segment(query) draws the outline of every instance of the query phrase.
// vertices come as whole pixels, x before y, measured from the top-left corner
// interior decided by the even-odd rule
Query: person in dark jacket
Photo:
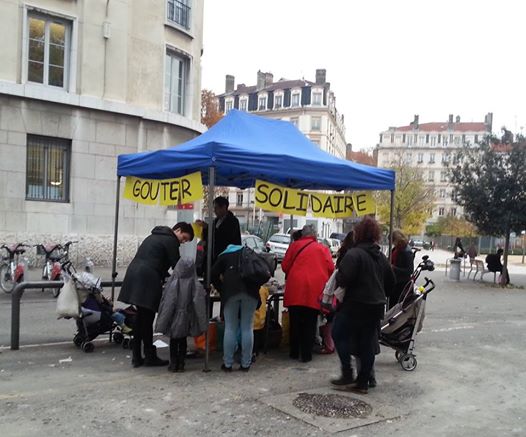
[[[307,225],[302,228],[302,238],[291,243],[282,262],[282,269],[286,276],[286,280],[284,296],[284,306],[288,308],[289,314],[289,334],[290,350],[289,354],[292,359],[299,359],[303,362],[308,362],[312,360],[312,353],[316,332],[317,317],[319,313],[322,295],[324,287],[334,270],[334,265],[329,249],[324,245],[317,242],[316,232],[312,226]]]
[[[214,211],[216,218],[214,221],[213,244],[213,254],[212,265],[216,261],[219,255],[226,249],[229,244],[237,245],[241,245],[241,235],[239,222],[232,212],[228,210],[229,202],[227,198],[222,196],[214,198]]]
[[[219,291],[224,311],[225,328],[223,346],[223,364],[221,368],[227,372],[231,371],[234,361],[234,355],[238,342],[237,337],[239,331],[241,335],[241,364],[239,370],[248,371],[252,362],[253,338],[253,318],[259,302],[259,286],[243,280],[240,275],[239,267],[242,245],[229,245],[219,256],[212,268],[211,281],[215,288]]]
[[[137,367],[142,365],[151,366],[162,366],[167,365],[168,361],[157,358],[156,349],[153,345],[153,323],[162,295],[162,287],[164,280],[168,275],[168,270],[175,266],[180,257],[179,250],[180,244],[193,240],[194,234],[191,224],[180,222],[172,228],[165,226],[156,226],[148,237],[141,244],[134,258],[127,269],[118,299],[120,301],[137,306],[137,317],[133,332],[132,366]],[[142,348],[143,344],[145,358],[142,357]]]
[[[392,253],[391,262],[395,277],[395,285],[389,295],[389,308],[390,308],[397,304],[414,270],[414,256],[410,246],[409,246],[407,237],[399,230],[394,230],[392,236],[394,248]]]
[[[503,270],[503,265],[501,261],[501,257],[504,251],[500,247],[495,254],[487,254],[485,261],[487,265],[488,270],[492,272],[498,272],[502,274]],[[505,282],[506,286],[510,281],[508,272],[506,272]]]
[[[384,313],[384,308],[386,301],[386,291],[390,291],[394,284],[394,275],[387,259],[380,249],[378,242],[381,236],[380,228],[377,222],[371,217],[367,217],[354,227],[354,246],[349,249],[339,264],[338,272],[336,276],[337,284],[345,288],[345,294],[342,302],[339,306],[335,318],[333,328],[333,337],[341,364],[342,376],[330,383],[339,386],[348,386],[349,390],[363,394],[368,393],[369,381],[374,364],[378,340],[379,325]],[[361,365],[356,382],[353,386],[353,379],[351,365],[351,354],[359,357]]]

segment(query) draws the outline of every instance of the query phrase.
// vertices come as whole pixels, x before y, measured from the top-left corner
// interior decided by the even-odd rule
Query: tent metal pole
[[[394,213],[395,193],[395,189],[391,190],[390,203],[390,213],[389,234],[389,249],[388,253],[389,259],[391,262],[392,250],[393,241],[392,238],[393,229]]]
[[[210,317],[210,308],[211,304],[210,293],[212,261],[213,249],[213,204],[215,188],[215,167],[209,167],[208,202],[207,208],[208,210],[208,222],[207,245],[206,272],[206,281],[205,283],[207,291],[207,297],[206,301],[207,305],[206,314]],[[205,334],[205,353],[204,372],[209,372],[209,343],[208,328]]]
[[[119,176],[117,177],[116,192],[115,217],[114,228],[113,251],[112,260],[112,282],[111,297],[111,301],[114,302],[115,288],[115,280],[117,276],[116,268],[117,250],[118,233],[119,215],[120,193],[120,185],[121,177]]]

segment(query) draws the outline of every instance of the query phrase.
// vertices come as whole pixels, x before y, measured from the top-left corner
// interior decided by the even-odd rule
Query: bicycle
[[[45,253],[45,263],[42,270],[42,280],[62,280],[63,277],[62,273],[64,264],[67,263],[71,264],[69,257],[69,251],[72,244],[78,243],[78,241],[69,241],[63,245],[59,244],[46,246],[42,244],[36,246]],[[60,293],[60,288],[54,288],[52,292],[53,297],[57,298]]]
[[[20,255],[26,252],[25,247],[31,247],[23,243],[18,243],[11,246],[4,245],[0,246],[0,249],[5,249],[8,255],[3,257],[0,266],[0,288],[6,293],[11,293],[17,284],[23,282],[26,268],[28,262],[27,258],[20,259]]]

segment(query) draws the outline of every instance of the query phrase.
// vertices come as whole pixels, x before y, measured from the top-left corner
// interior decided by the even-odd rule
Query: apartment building
[[[429,222],[436,221],[439,217],[448,216],[461,216],[463,212],[461,207],[455,202],[455,195],[453,187],[449,184],[447,175],[448,169],[447,165],[454,160],[455,154],[465,145],[475,145],[491,134],[493,117],[492,113],[488,113],[485,117],[483,122],[462,122],[460,116],[455,116],[450,114],[447,121],[439,122],[419,123],[419,116],[415,115],[414,119],[409,125],[398,127],[392,127],[381,133],[375,152],[380,167],[388,167],[398,162],[421,169],[425,183],[434,187],[436,196],[433,208],[433,214]]]
[[[225,79],[225,92],[217,96],[218,106],[221,112],[226,114],[229,110],[234,109],[251,112],[261,116],[289,121],[323,150],[342,159],[346,157],[345,121],[343,115],[337,111],[335,94],[326,79],[326,69],[316,69],[314,82],[303,78],[290,80],[282,78],[275,82],[272,73],[258,71],[256,84],[248,86],[244,84],[235,85],[235,76],[227,75]],[[232,208],[246,228],[252,226],[264,216],[285,231],[290,225],[288,219],[272,213],[255,211],[253,190],[230,190],[230,200]],[[342,227],[341,220],[307,218],[294,218],[294,226],[301,226],[306,223],[315,225],[320,236],[328,237],[331,232],[340,232]]]
[[[80,240],[78,247],[98,261],[105,262],[110,258],[116,188],[117,155],[174,146],[194,137],[206,129],[200,123],[201,54],[203,43],[203,2],[199,0],[168,0],[152,2],[97,0],[84,1],[42,0],[0,0],[0,34],[4,42],[0,48],[0,211],[0,241],[60,242],[69,237]],[[123,199],[120,211],[121,261],[136,249],[138,239],[143,238],[155,224],[173,224],[177,218],[177,211],[161,207],[145,207]]]

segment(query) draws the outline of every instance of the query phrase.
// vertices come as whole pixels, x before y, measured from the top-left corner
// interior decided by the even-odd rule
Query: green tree
[[[517,143],[498,148],[486,142],[477,147],[464,147],[458,154],[455,166],[450,169],[450,178],[456,189],[458,203],[463,206],[466,218],[482,232],[491,235],[505,237],[504,260],[504,271],[507,271],[510,233],[514,231],[519,232],[526,228],[526,145]]]
[[[404,163],[403,158],[399,157],[397,161],[392,167],[396,173],[395,207],[394,210],[394,227],[400,229],[407,235],[420,234],[426,221],[432,214],[432,207],[435,196],[432,186],[426,186],[421,170],[410,166]],[[389,223],[390,213],[390,193],[384,191],[377,194],[377,211],[381,221],[385,223]]]

